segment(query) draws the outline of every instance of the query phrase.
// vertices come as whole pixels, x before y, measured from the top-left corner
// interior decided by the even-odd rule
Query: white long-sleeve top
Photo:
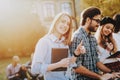
[[[113,38],[115,39],[117,46],[119,52],[120,50],[120,32],[116,33],[113,33]]]
[[[106,58],[110,56],[110,52],[109,51],[105,49],[100,46],[98,46],[99,50],[99,51],[98,55],[99,54],[98,58],[99,56],[100,62],[105,63],[109,63],[118,61],[117,58],[113,58],[107,59]],[[113,54],[112,52],[111,55]]]
[[[42,74],[44,75],[44,79],[47,80],[67,80],[65,76],[65,72],[63,71],[55,72],[49,71],[48,73],[47,69],[49,64],[51,64],[51,52],[52,48],[68,48],[68,45],[65,45],[61,42],[65,39],[63,38],[60,40],[58,40],[58,38],[52,34],[50,34],[45,36],[39,40],[36,46],[35,51],[33,58],[33,60],[31,68],[32,73],[37,74]]]

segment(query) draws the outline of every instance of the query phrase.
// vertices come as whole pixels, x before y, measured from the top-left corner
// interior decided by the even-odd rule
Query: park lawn
[[[11,63],[12,61],[12,59],[10,58],[6,58],[8,59],[0,59],[0,80],[7,80],[6,77],[6,73],[5,73],[7,65]],[[30,58],[28,57],[20,57],[20,62],[21,64],[25,64],[26,62],[30,60]]]

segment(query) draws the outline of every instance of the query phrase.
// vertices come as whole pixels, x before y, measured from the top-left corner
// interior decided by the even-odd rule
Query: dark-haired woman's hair
[[[107,45],[106,46],[106,42],[112,43],[113,44],[113,48],[112,52],[115,53],[117,50],[117,46],[112,34],[111,32],[108,36],[106,36],[104,35],[103,30],[106,24],[110,23],[111,24],[115,25],[115,21],[111,18],[107,16],[105,17],[101,20],[100,26],[101,25],[97,36],[95,37],[99,37],[97,39],[98,44],[105,49],[106,49]],[[106,40],[107,38],[107,42]]]
[[[108,23],[110,23],[114,25],[115,27],[116,23],[115,20],[114,20],[108,16],[107,16],[103,18],[100,23],[100,27],[102,25],[104,25]]]

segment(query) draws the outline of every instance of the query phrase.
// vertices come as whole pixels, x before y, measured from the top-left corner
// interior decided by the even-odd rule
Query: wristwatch
[[[73,54],[75,57],[79,57],[81,55],[76,55],[74,52]]]

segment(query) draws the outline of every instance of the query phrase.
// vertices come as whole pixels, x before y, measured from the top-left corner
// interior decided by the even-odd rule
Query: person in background
[[[29,77],[27,76],[29,75],[28,72],[28,71],[25,65],[23,64],[22,64],[19,71],[18,72],[20,80],[28,80]]]
[[[113,18],[116,22],[116,24],[114,30],[113,36],[115,40],[115,41],[117,44],[118,51],[120,51],[120,14],[115,14]]]
[[[30,57],[31,57],[29,61],[27,61],[25,65],[27,69],[31,69],[31,67],[33,56],[33,52]]]
[[[51,24],[51,28],[48,33],[48,34],[44,36],[44,37],[39,40],[36,46],[33,59],[31,69],[32,73],[37,74],[43,74],[44,76],[44,80],[67,80],[66,75],[65,77],[65,72],[67,71],[54,71],[53,73],[52,69],[53,70],[60,67],[68,67],[73,61],[74,59],[75,61],[75,57],[70,57],[62,59],[58,62],[54,63],[51,63],[51,54],[52,48],[70,48],[67,46],[71,43],[72,27],[72,21],[71,17],[68,13],[64,12],[63,12],[59,14],[58,14],[53,21],[52,26]],[[75,52],[76,55],[78,55],[85,52],[86,51],[79,48],[82,47],[82,45],[80,45]]]
[[[30,76],[27,76],[31,79],[29,80],[39,80],[37,79],[42,80],[43,80],[43,76],[40,74],[32,74],[31,69],[32,61],[34,53],[31,54],[31,58],[25,65],[25,66],[27,69],[28,75]]]
[[[19,64],[20,59],[19,58],[18,56],[13,56],[12,61],[12,63],[8,65],[6,71],[7,79],[10,80],[20,80],[18,72],[20,70],[21,64]]]
[[[77,67],[75,69],[75,74],[73,74],[74,78],[71,80],[106,80],[112,77],[114,77],[114,75],[113,74],[109,74],[110,71],[111,73],[111,70],[105,66],[102,62],[99,61],[98,54],[98,47],[96,39],[93,35],[92,33],[96,32],[96,31],[99,26],[101,18],[101,13],[99,9],[100,8],[94,7],[90,7],[86,9],[81,13],[81,24],[79,28],[75,32],[73,36],[72,45],[71,43],[70,50],[71,50],[70,52],[73,56],[74,52],[74,51],[80,42],[83,41],[83,44],[86,50],[86,53],[84,54],[82,54],[78,56],[76,61]],[[103,75],[99,74],[100,70],[106,73],[106,74]]]

